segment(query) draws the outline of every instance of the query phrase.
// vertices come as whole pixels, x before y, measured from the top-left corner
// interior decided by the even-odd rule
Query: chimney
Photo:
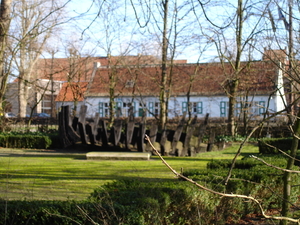
[[[264,51],[262,60],[265,61],[279,61],[283,63],[285,63],[287,58],[287,55],[286,50],[275,50],[269,49],[269,50],[265,48]]]
[[[101,63],[99,62],[94,62],[94,70],[100,68],[101,67]]]

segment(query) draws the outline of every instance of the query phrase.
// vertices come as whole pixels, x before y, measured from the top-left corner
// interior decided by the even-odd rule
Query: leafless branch
[[[292,170],[284,169],[268,163],[264,161],[264,160],[257,157],[253,155],[250,156],[250,157],[255,159],[270,167],[274,168],[281,171],[293,173],[300,173],[300,171]]]
[[[75,223],[76,224],[77,224],[81,225],[82,224],[69,217],[54,213],[50,213],[49,211],[45,210],[44,210],[46,213],[52,216],[56,216],[62,218],[66,218]]]
[[[82,214],[94,225],[99,225],[99,223],[97,223],[90,217],[88,215],[82,208],[77,205],[77,207]]]
[[[284,155],[290,158],[293,158],[291,156],[282,150],[277,148],[277,150],[283,154]],[[266,145],[270,147],[275,149],[276,147],[267,143],[263,143]],[[299,161],[300,163],[300,160],[296,158],[294,158],[295,161]]]

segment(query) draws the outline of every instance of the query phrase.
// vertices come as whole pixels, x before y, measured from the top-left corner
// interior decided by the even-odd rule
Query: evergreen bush
[[[40,149],[46,149],[50,147],[59,147],[59,139],[57,134],[51,133],[52,134],[46,133],[35,132],[27,133],[20,133],[12,132],[10,133],[1,133],[0,136],[0,145],[1,147],[12,148],[19,148]]]
[[[292,138],[263,138],[258,141],[259,148],[259,152],[262,154],[276,154],[280,151],[277,150],[279,149],[286,152],[289,150],[290,150],[292,143]],[[273,146],[275,147],[270,147]]]

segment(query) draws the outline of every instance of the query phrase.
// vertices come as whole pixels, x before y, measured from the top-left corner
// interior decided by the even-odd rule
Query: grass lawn
[[[85,160],[85,154],[70,154],[42,153],[30,150],[24,150],[8,149],[2,148],[0,151],[0,198],[10,200],[16,199],[37,200],[50,200],[83,199],[87,197],[95,188],[112,181],[125,178],[156,179],[176,179],[172,173],[168,170],[156,156],[151,157],[150,161],[114,160]],[[208,152],[199,154],[198,157],[164,157],[172,167],[179,172],[183,168],[184,170],[193,169],[205,169],[207,162],[213,159],[232,159],[239,146],[235,144],[222,151]],[[241,157],[247,155],[257,153],[259,148],[249,144],[243,149]]]

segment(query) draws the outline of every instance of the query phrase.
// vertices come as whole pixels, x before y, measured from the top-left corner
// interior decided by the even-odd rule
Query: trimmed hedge
[[[48,134],[40,133],[36,132],[38,133],[1,133],[0,136],[0,145],[1,147],[10,148],[19,148],[40,149],[46,149],[50,147],[59,147],[60,142],[57,134]]]
[[[0,212],[0,219],[3,224],[18,225],[28,224],[33,225],[60,225],[83,224],[90,224],[86,215],[81,214],[78,208],[79,207],[85,210],[92,215],[97,213],[97,211],[93,204],[89,202],[61,201],[5,201],[0,201],[0,206],[2,210]]]
[[[292,143],[292,138],[263,138],[265,139],[260,139],[258,142],[259,148],[259,152],[262,154],[276,154],[280,151],[277,150],[279,149],[286,152],[286,151],[290,150]],[[270,146],[267,145],[267,144],[272,145]],[[272,146],[276,147],[275,148],[271,147]],[[298,147],[299,149],[299,146]]]
[[[209,205],[204,202],[209,200],[211,197],[209,193],[205,193],[189,183],[176,180],[160,182],[148,180],[134,180],[130,179],[113,182],[96,189],[91,195],[90,199],[94,201],[111,216],[111,217],[107,224],[131,224],[135,225],[150,224],[174,224],[178,225],[182,224],[199,224],[200,220],[202,224],[210,224],[210,219],[212,218],[215,205],[219,200],[211,199]],[[201,212],[201,216],[199,216],[199,209]]]
[[[266,166],[263,163],[252,158],[245,158],[242,160],[237,161],[235,166],[232,172],[232,176],[227,185],[224,185],[224,178],[228,175],[228,171],[232,162],[231,160],[213,160],[207,164],[207,170],[196,170],[186,171],[182,174],[200,183],[207,183],[209,187],[211,187],[221,192],[232,193],[254,196],[258,199],[263,199],[262,204],[265,209],[280,208],[282,203],[283,172],[271,167]],[[287,163],[287,158],[281,155],[260,156],[260,158],[278,167],[285,168]],[[292,192],[291,201],[296,202],[300,193],[300,188],[298,185],[300,182],[300,176],[293,176],[292,183],[293,187]],[[251,210],[255,211],[255,208],[251,208],[251,204],[246,206],[242,204],[238,210],[243,214],[243,210]],[[236,210],[234,207],[232,210]],[[294,169],[297,170],[296,166]]]
[[[202,192],[192,185],[187,183],[176,180],[168,182],[163,182],[150,180],[146,181],[130,179],[118,181],[105,185],[101,188],[96,189],[87,201],[35,201],[1,201],[0,206],[3,210],[0,211],[0,220],[8,224],[52,225],[86,224],[104,224],[117,225],[122,224],[133,225],[156,224],[174,224],[178,225],[189,224],[199,224],[199,220],[204,224],[209,224],[214,214],[213,210],[220,198],[212,199],[209,193]],[[201,215],[198,214],[200,209]]]

